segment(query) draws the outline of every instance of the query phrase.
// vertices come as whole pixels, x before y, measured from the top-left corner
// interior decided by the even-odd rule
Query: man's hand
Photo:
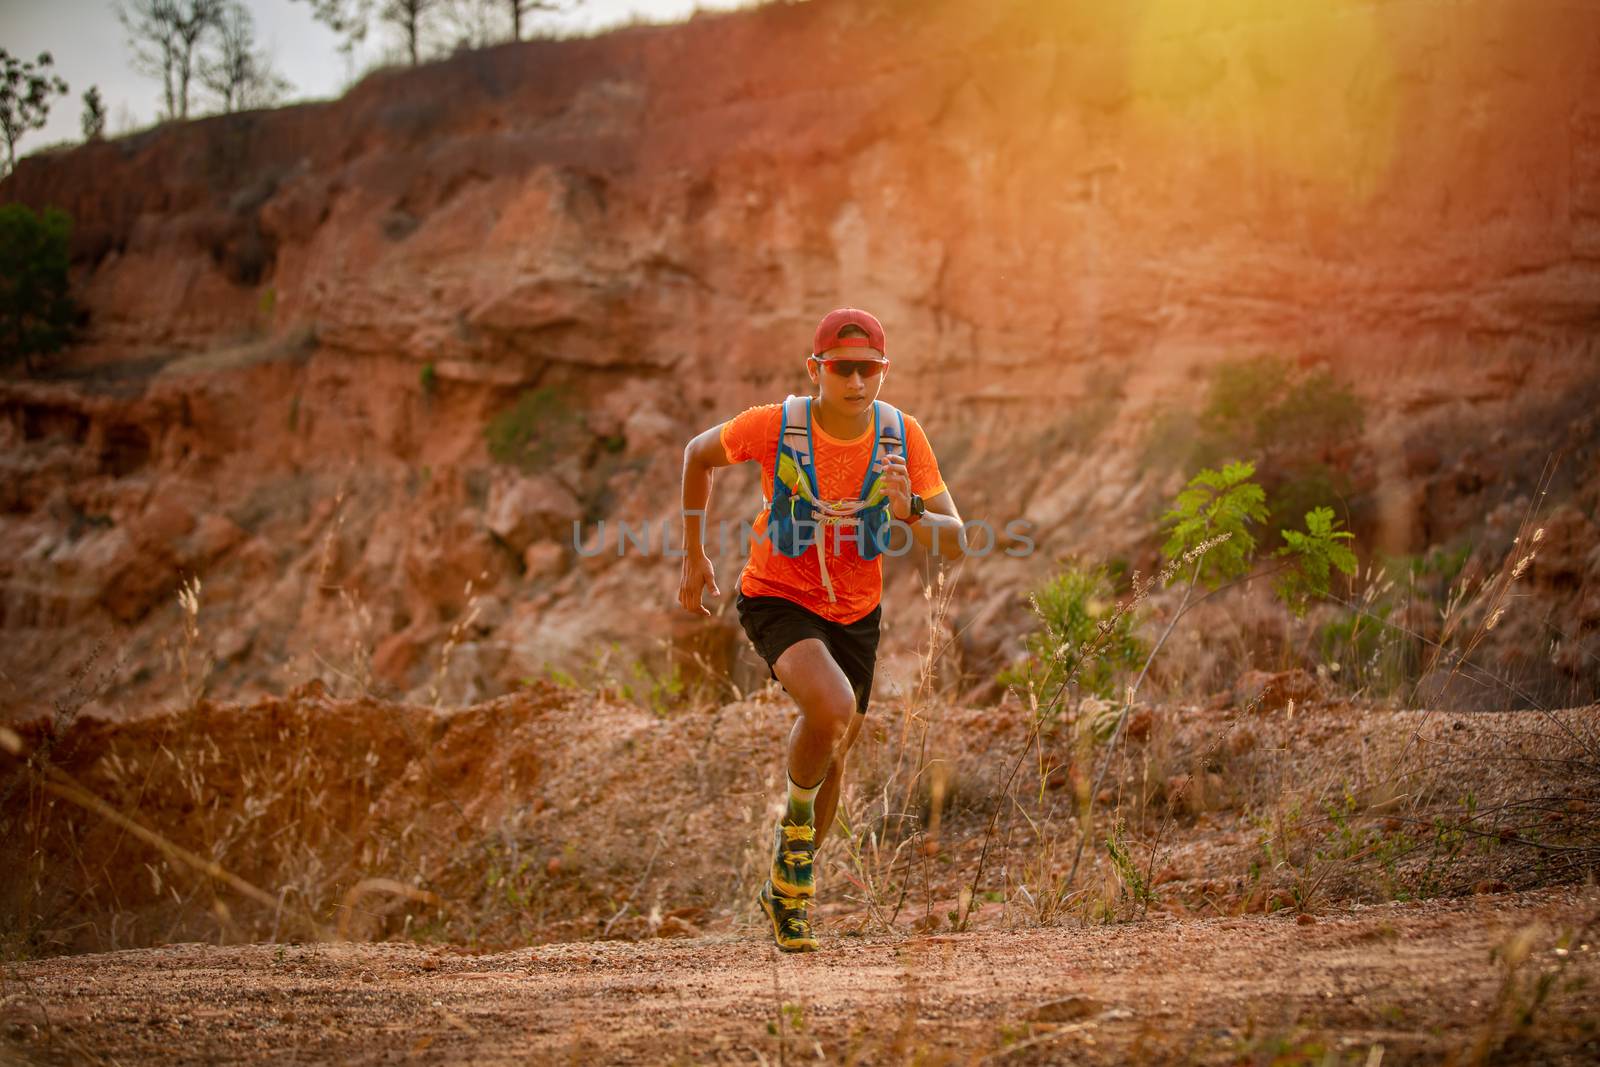
[[[720,597],[721,593],[716,582],[712,563],[704,552],[691,552],[684,557],[683,570],[678,599],[684,610],[707,617],[712,614],[701,602],[702,591],[708,586],[712,597]]]
[[[884,457],[881,467],[885,487],[890,504],[891,513],[894,518],[905,522],[911,518],[911,485],[904,457],[892,453]]]

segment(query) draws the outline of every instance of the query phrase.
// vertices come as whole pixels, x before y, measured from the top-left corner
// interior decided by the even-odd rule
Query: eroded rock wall
[[[673,638],[725,667],[740,646],[727,616],[706,632],[674,614],[675,560],[572,552],[572,520],[666,521],[675,510],[681,442],[746,405],[800,390],[810,329],[828,307],[854,302],[885,319],[895,362],[885,395],[925,421],[965,515],[1036,521],[1038,553],[967,568],[956,618],[977,625],[964,667],[987,672],[1027,621],[1017,593],[1069,555],[1152,562],[1151,518],[1183,473],[1149,461],[1149,433],[1164,412],[1196,406],[1207,366],[1258,353],[1329,368],[1359,394],[1369,417],[1339,461],[1360,496],[1349,513],[1367,546],[1416,553],[1535,498],[1542,463],[1559,451],[1558,502],[1573,509],[1575,575],[1557,590],[1581,653],[1600,564],[1581,553],[1595,520],[1596,428],[1585,407],[1600,366],[1600,15],[1582,4],[1313,1],[1286,13],[1270,5],[853,2],[817,0],[580,40],[512,45],[370,78],[340,101],[187,123],[23,162],[0,198],[63,206],[76,218],[75,271],[91,330],[52,382],[6,384],[5,653],[12,705],[48,703],[99,640],[134,665],[116,690],[128,704],[170,691],[183,576],[199,574],[213,689],[255,691],[313,672],[346,686],[468,698],[554,666],[608,670]],[[903,678],[926,613],[910,564],[892,570],[887,685]],[[491,459],[484,428],[532,389],[538,416],[520,468]],[[718,480],[722,514],[744,518],[755,506],[754,477],[742,470]],[[731,590],[739,559],[722,556],[723,589]],[[733,676],[758,681],[748,655]]]

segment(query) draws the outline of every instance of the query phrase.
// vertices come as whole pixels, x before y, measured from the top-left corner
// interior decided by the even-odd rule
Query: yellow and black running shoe
[[[764,885],[757,899],[769,920],[777,947],[784,952],[801,952],[816,951],[820,945],[812,932],[807,913],[807,903],[803,900],[792,899],[775,893],[770,882]]]
[[[794,898],[811,898],[815,893],[813,862],[816,848],[814,827],[807,825],[793,825],[780,820],[775,829],[774,857],[770,877],[774,890],[781,895]]]

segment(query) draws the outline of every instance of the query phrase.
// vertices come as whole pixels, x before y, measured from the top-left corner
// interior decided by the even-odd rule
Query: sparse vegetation
[[[1207,375],[1203,402],[1196,411],[1170,408],[1155,418],[1144,448],[1146,463],[1190,469],[1218,467],[1232,458],[1246,459],[1258,470],[1268,526],[1274,531],[1290,524],[1315,507],[1336,505],[1342,514],[1351,495],[1345,467],[1359,440],[1366,418],[1365,406],[1352,390],[1326,367],[1300,368],[1282,358],[1265,356],[1217,364]]]
[[[562,391],[553,386],[523,391],[512,404],[491,419],[484,431],[490,455],[497,462],[517,467],[529,473],[545,469],[560,455],[568,454],[586,437],[581,420]]]
[[[91,86],[83,95],[84,108],[81,117],[81,126],[85,141],[93,142],[103,139],[107,116],[102,98],[97,86]]]
[[[1028,599],[1043,628],[1025,638],[1027,658],[1021,665],[1003,670],[1000,683],[1017,686],[1022,691],[1050,692],[1056,679],[1071,677],[1078,692],[1104,698],[1115,696],[1120,678],[1143,661],[1147,648],[1134,633],[1136,618],[1132,612],[1119,616],[1100,656],[1089,662],[1082,661],[1099,629],[1100,620],[1114,607],[1115,597],[1108,572],[1102,567],[1068,567],[1033,592]]]
[[[1331,703],[1330,673],[1283,671],[1203,705],[1172,699],[1147,707],[1138,696],[1165,643],[1196,603],[1228,604],[1254,581],[1306,613],[1307,655],[1370,664],[1367,674],[1470,671],[1474,644],[1508,612],[1544,538],[1528,528],[1496,575],[1472,575],[1459,549],[1388,566],[1455,605],[1425,641],[1381,568],[1362,579],[1351,536],[1330,506],[1315,504],[1268,543],[1266,495],[1248,461],[1200,470],[1162,515],[1163,572],[1129,576],[1121,599],[1106,568],[1076,564],[1035,593],[1040,624],[1018,699],[996,707],[960,707],[941,680],[957,628],[949,617],[958,577],[939,573],[926,587],[927,635],[916,685],[876,702],[840,800],[839,832],[824,855],[828,938],[859,937],[866,950],[967,952],[974,939],[927,940],[942,932],[1011,930],[1045,939],[1065,923],[1081,941],[1153,915],[1232,917],[1236,926],[1186,928],[1220,953],[1236,938],[1292,937],[1299,923],[1348,922],[1340,944],[1393,940],[1407,913],[1346,914],[1351,904],[1432,902],[1441,923],[1460,921],[1439,899],[1578,885],[1600,864],[1599,737],[1586,713],[1531,711],[1492,719]],[[316,650],[327,672],[288,695],[237,708],[208,701],[198,579],[180,593],[183,645],[171,668],[182,706],[138,725],[77,727],[52,751],[42,723],[0,737],[16,802],[0,806],[7,828],[4,947],[11,958],[184,940],[281,942],[263,965],[289,969],[306,949],[284,939],[384,940],[524,953],[530,943],[662,938],[745,930],[768,845],[749,829],[766,823],[788,703],[775,688],[733,694],[690,685],[676,657],[637,659],[619,644],[555,664],[521,691],[469,708],[449,709],[451,664],[479,641],[477,584],[442,636],[427,707],[384,704],[373,695],[374,626],[365,599],[336,580],[342,491],[334,503],[313,588],[342,597],[350,646]],[[1500,999],[1457,1059],[1485,1063],[1571,1033],[1572,1004],[1587,1003],[1558,967],[1508,949],[1490,968]],[[784,1055],[936,1058],[944,1045],[918,1013],[924,959],[905,964],[905,1016],[895,1029],[841,1030],[791,989],[778,988],[758,1025]],[[528,390],[485,429],[495,459],[537,471],[570,454],[617,456],[624,442],[594,435],[557,390]],[[1354,1021],[1241,1022],[1203,1047],[1221,1057],[1356,1057],[1340,1031],[1419,1030],[1427,1011],[1375,1003]],[[1000,1019],[975,1055],[1053,1054],[1064,1037],[1093,1029],[1129,1048],[1116,1008],[1074,993]],[[1361,613],[1324,599],[1375,588]],[[1159,944],[1161,924],[1137,928],[1138,945]],[[1545,941],[1576,952],[1578,930]],[[1403,637],[1413,659],[1379,654]]]
[[[6,365],[19,360],[30,375],[37,369],[39,359],[59,351],[70,339],[79,311],[70,294],[68,273],[71,220],[64,212],[50,207],[37,215],[24,204],[0,204],[0,354]]]

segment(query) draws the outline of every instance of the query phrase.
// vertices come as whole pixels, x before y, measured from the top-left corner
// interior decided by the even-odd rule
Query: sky
[[[92,85],[98,86],[108,114],[108,133],[114,134],[152,124],[160,108],[162,89],[159,79],[139,75],[130,64],[132,52],[111,0],[0,0],[0,48],[31,63],[41,51],[51,53],[55,72],[69,84],[70,96],[53,98],[47,127],[28,133],[18,144],[19,158],[52,143],[81,140],[82,93]],[[271,53],[276,70],[296,87],[286,101],[334,97],[399,43],[387,27],[375,27],[366,44],[350,58],[340,52],[338,37],[312,18],[305,0],[242,0],[253,15],[260,43]],[[669,21],[685,18],[695,11],[747,6],[750,0],[581,0],[566,14],[535,13],[525,17],[524,37],[532,30],[567,33],[592,31],[632,20]]]

